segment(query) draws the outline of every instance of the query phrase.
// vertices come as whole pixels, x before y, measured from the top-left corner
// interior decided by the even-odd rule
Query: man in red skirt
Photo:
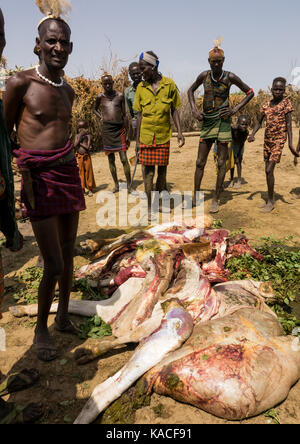
[[[148,209],[151,213],[151,196],[156,165],[158,168],[158,172],[156,186],[156,191],[161,192],[166,190],[166,184],[167,166],[169,163],[170,139],[172,134],[170,118],[171,114],[178,132],[178,139],[179,147],[184,146],[185,142],[182,132],[178,109],[181,105],[179,93],[177,88],[173,80],[163,76],[158,71],[159,61],[157,56],[152,51],[141,53],[139,65],[143,75],[144,81],[138,85],[133,108],[138,111],[137,126],[137,153],[139,157],[139,162],[142,166],[145,190],[148,200]]]
[[[19,168],[23,177],[22,195],[32,227],[44,261],[44,272],[38,293],[38,316],[34,340],[38,358],[43,361],[50,361],[56,358],[58,353],[48,330],[47,321],[57,282],[59,282],[59,306],[54,327],[61,332],[72,333],[76,331],[68,316],[68,308],[73,275],[73,266],[74,246],[78,228],[79,212],[86,208],[73,146],[69,140],[69,132],[74,96],[74,91],[61,76],[72,50],[71,31],[67,23],[59,17],[50,15],[41,21],[38,27],[39,34],[36,40],[36,50],[40,59],[40,65],[36,68],[15,74],[8,80],[4,101],[5,118],[8,132],[11,136],[15,124],[21,148],[15,151]]]

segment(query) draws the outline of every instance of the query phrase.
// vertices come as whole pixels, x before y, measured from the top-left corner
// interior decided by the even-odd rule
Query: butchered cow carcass
[[[228,280],[226,261],[229,257],[247,253],[259,260],[264,260],[248,243],[244,235],[233,236],[226,230],[215,230],[190,224],[171,223],[155,227],[147,231],[138,231],[121,237],[99,250],[95,261],[79,270],[76,278],[86,277],[93,286],[101,287],[105,286],[114,293],[109,299],[102,301],[70,301],[69,312],[87,316],[98,315],[111,326],[113,337],[100,341],[90,340],[74,354],[77,362],[83,364],[122,344],[140,343],[129,361],[117,374],[97,387],[75,423],[90,423],[112,402],[144,375],[147,389],[193,405],[220,417],[235,420],[251,417],[271,408],[285,399],[291,386],[300,378],[299,342],[297,338],[284,336],[278,319],[266,303],[274,297],[271,285],[250,280],[233,282]],[[19,307],[11,309],[14,315],[37,315],[37,306]],[[57,311],[57,304],[53,304],[51,311]]]

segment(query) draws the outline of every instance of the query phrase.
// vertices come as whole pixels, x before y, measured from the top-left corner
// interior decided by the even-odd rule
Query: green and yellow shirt
[[[169,78],[163,77],[155,95],[151,84],[148,82],[141,82],[137,88],[133,108],[138,112],[142,112],[142,120],[140,132],[140,143],[147,145],[152,145],[155,137],[156,144],[163,144],[169,141],[172,135],[171,124],[171,111],[177,110],[181,105],[180,95],[177,87],[174,81]]]

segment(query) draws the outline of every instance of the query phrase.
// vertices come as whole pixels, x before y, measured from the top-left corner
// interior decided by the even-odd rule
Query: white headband
[[[155,57],[150,54],[146,52],[142,52],[140,56],[140,60],[143,60],[152,65],[156,67],[160,66],[159,65],[159,60],[155,58]]]

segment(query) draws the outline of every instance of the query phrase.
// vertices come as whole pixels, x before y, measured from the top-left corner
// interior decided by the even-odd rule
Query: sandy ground
[[[0,377],[26,367],[37,367],[41,373],[40,382],[30,389],[4,399],[21,402],[38,401],[44,402],[45,413],[42,423],[72,423],[79,413],[95,386],[119,370],[133,353],[134,347],[129,347],[108,354],[101,359],[79,368],[74,361],[72,351],[84,341],[69,335],[61,335],[53,330],[54,315],[49,317],[49,325],[61,354],[57,360],[49,364],[38,361],[32,344],[34,329],[30,318],[16,319],[8,313],[8,307],[14,304],[12,295],[18,290],[14,275],[30,266],[35,265],[38,255],[38,249],[29,223],[22,223],[19,228],[25,237],[25,244],[22,252],[15,254],[5,251],[3,256],[6,275],[6,286],[10,287],[4,302],[4,316],[0,323],[0,327],[5,328],[7,339],[7,352],[0,352]],[[281,163],[276,169],[276,209],[270,214],[262,214],[258,208],[259,204],[266,198],[266,188],[263,158],[263,131],[258,134],[255,144],[246,145],[243,169],[244,184],[240,190],[226,189],[222,197],[220,212],[215,219],[222,219],[224,228],[231,230],[244,229],[252,244],[258,242],[260,237],[272,235],[279,239],[292,234],[296,245],[300,245],[300,233],[299,216],[300,200],[292,200],[291,191],[300,188],[300,166],[293,166],[293,158],[286,146]],[[150,406],[139,410],[136,415],[136,424],[189,424],[206,423],[215,424],[228,423],[193,407],[181,404],[169,398],[153,395]],[[185,147],[179,151],[175,139],[172,140],[170,165],[168,172],[168,181],[174,189],[181,191],[193,189],[194,170],[198,146],[198,137],[187,138]],[[87,210],[81,214],[78,237],[78,242],[88,238],[110,238],[124,232],[125,227],[112,227],[100,230],[96,222],[96,213],[100,206],[95,196],[86,198]],[[300,423],[299,401],[300,397],[300,382],[292,388],[286,401],[275,408],[281,423]],[[93,154],[94,168],[98,190],[112,190],[112,181],[109,173],[107,159],[103,153]],[[212,155],[210,155],[203,181],[203,189],[205,193],[205,208],[209,209],[216,178],[216,172]],[[271,421],[263,415],[241,422],[265,424]],[[138,167],[135,183],[139,190],[143,189],[141,171]],[[119,179],[124,180],[124,175],[118,158]],[[76,257],[76,264],[80,265],[86,263],[86,258]],[[134,146],[130,146],[128,157],[134,155]],[[160,414],[156,414],[155,406],[159,406]],[[20,184],[17,180],[16,187],[18,192]],[[74,317],[78,323],[79,318]]]

